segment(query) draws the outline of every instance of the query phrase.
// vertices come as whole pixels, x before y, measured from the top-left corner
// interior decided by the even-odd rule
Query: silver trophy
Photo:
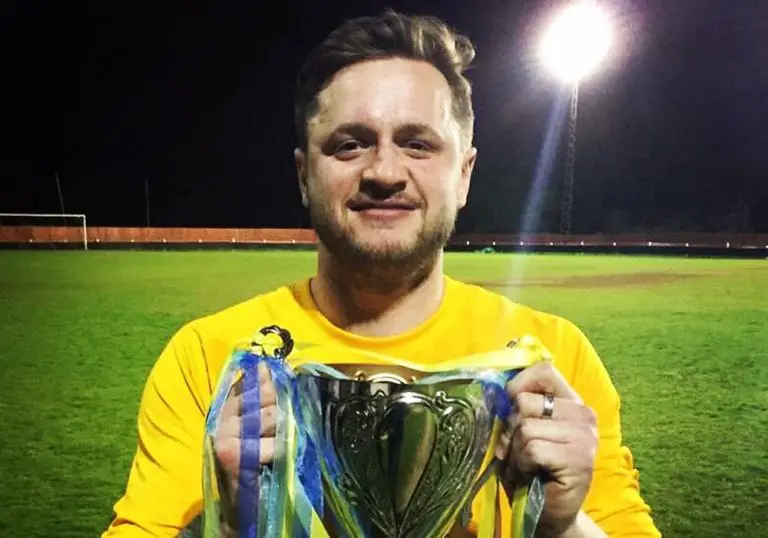
[[[457,523],[466,527],[471,517],[483,537],[495,533],[498,513],[496,447],[512,407],[504,388],[510,376],[538,361],[553,359],[535,338],[512,341],[505,349],[425,365],[344,348],[309,345],[295,351],[290,332],[276,326],[262,328],[252,341],[236,348],[221,374],[206,421],[204,456],[204,535],[208,538],[245,536],[289,538],[295,536],[362,538],[443,538]],[[270,465],[260,466],[260,396],[258,366],[264,362],[270,369],[277,396],[278,415],[274,459]],[[541,487],[520,486],[510,498],[515,536],[531,537],[543,505]],[[216,448],[225,409],[240,409],[227,420],[240,420],[239,466],[235,469],[218,458],[222,455]],[[469,513],[474,500],[483,497],[483,514]],[[234,396],[241,399],[237,405],[226,405]]]
[[[435,538],[444,536],[487,477],[493,475],[497,464],[493,456],[498,434],[497,419],[498,388],[466,372],[450,376],[441,373],[437,382],[430,382],[428,377],[414,383],[390,372],[366,377],[348,378],[299,371],[297,378],[304,423],[320,454],[324,491],[332,527],[345,536],[380,538]]]

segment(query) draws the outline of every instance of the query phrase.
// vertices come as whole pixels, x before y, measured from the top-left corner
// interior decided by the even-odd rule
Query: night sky
[[[60,212],[54,173],[60,178],[66,212],[87,213],[90,225],[145,226],[145,180],[148,185],[152,226],[293,227],[310,225],[299,200],[293,161],[292,101],[294,77],[306,53],[346,17],[377,13],[385,7],[437,15],[474,40],[478,57],[470,75],[475,91],[477,164],[468,208],[460,215],[459,232],[511,232],[518,231],[552,108],[565,94],[533,57],[535,39],[557,2],[504,0],[377,2],[294,1],[266,2],[77,1],[37,2],[2,2],[0,25],[2,52],[0,182],[0,212]],[[580,87],[573,232],[706,231],[768,231],[768,3],[762,0],[606,1],[606,6],[619,23],[616,52],[605,69]],[[551,174],[538,231],[558,230],[565,141],[563,136]]]

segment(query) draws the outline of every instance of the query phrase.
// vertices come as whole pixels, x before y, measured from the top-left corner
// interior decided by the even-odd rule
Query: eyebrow
[[[430,125],[423,123],[408,123],[399,127],[396,132],[396,135],[425,135],[439,139],[443,137]]]
[[[404,136],[427,135],[435,138],[442,139],[439,133],[432,127],[425,123],[412,122],[399,125],[395,131],[395,137]],[[363,123],[355,122],[342,123],[338,126],[329,134],[327,138],[332,138],[340,134],[346,134],[362,138],[375,136],[375,131]]]

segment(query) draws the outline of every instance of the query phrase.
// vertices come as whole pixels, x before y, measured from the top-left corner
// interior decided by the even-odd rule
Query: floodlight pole
[[[579,84],[576,80],[572,85],[567,146],[566,153],[565,172],[562,201],[560,231],[567,236],[570,236],[572,228],[572,215],[575,167],[576,145],[576,132],[578,105],[578,96]]]

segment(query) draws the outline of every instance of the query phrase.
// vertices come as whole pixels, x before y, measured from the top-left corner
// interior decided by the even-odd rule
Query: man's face
[[[319,112],[309,121],[307,153],[297,149],[295,154],[303,201],[308,208],[320,240],[330,253],[360,263],[415,263],[438,252],[446,243],[453,229],[458,210],[465,205],[476,151],[462,142],[461,129],[452,112],[452,96],[447,81],[439,71],[428,63],[402,59],[382,59],[356,64],[337,73],[330,84],[319,96]]]

